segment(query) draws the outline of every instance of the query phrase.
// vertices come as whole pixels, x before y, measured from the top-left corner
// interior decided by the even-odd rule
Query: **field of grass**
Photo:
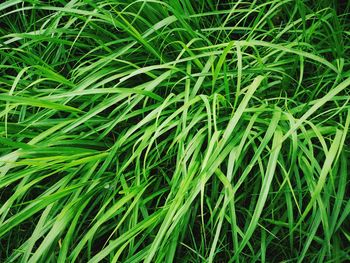
[[[0,262],[120,262],[125,263],[146,262],[350,262],[350,2],[334,0],[251,0],[247,1],[133,0],[8,0],[0,2]]]

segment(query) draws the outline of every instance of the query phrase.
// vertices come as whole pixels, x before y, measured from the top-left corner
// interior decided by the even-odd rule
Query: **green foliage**
[[[147,262],[350,262],[350,161],[349,127],[350,123],[350,2],[344,1],[259,0],[247,1],[129,0],[69,0],[7,0],[0,5],[0,262]]]

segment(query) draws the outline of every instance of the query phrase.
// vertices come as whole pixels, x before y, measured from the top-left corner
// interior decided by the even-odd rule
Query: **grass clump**
[[[0,6],[0,241],[0,262],[307,262],[344,262],[350,260],[350,190],[349,186],[350,62],[350,3],[338,1],[190,1],[186,0],[148,1],[92,1],[88,0],[24,1],[4,1]]]

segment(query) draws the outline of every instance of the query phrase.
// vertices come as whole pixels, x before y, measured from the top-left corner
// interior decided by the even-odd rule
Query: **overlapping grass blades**
[[[349,92],[350,88],[350,4],[339,1],[195,1],[181,0],[96,1],[84,0],[34,1],[10,0],[0,4],[0,238],[0,262],[298,262],[344,262],[350,260],[349,128],[350,122]]]

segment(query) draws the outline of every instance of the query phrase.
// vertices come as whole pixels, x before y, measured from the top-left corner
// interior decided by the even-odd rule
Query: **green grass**
[[[350,261],[350,36],[350,4],[345,1],[278,0],[230,1],[149,0],[127,1],[58,0],[50,1],[28,0],[6,0],[0,6],[0,262],[124,262],[345,262]]]

